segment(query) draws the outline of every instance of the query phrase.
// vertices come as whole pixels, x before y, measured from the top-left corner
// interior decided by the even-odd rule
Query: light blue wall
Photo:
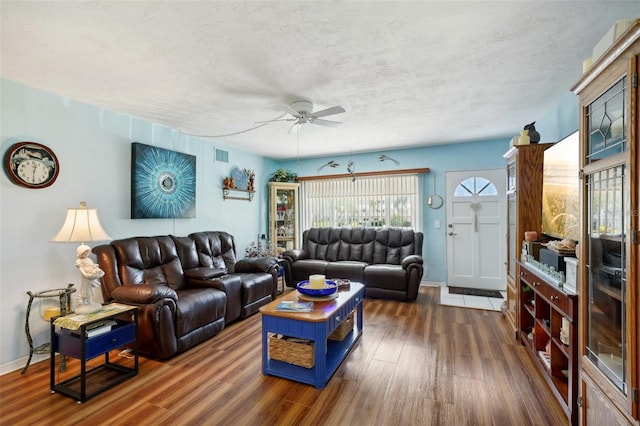
[[[579,129],[579,101],[577,96],[571,92],[567,92],[536,122],[536,130],[540,133],[542,142],[557,142]]]
[[[274,161],[232,148],[232,140],[208,140],[184,135],[177,130],[47,93],[6,80],[0,80],[1,97],[0,136],[2,154],[13,142],[32,141],[42,143],[53,149],[60,162],[60,175],[52,187],[34,190],[15,186],[5,175],[0,180],[1,221],[0,226],[0,342],[0,372],[10,367],[6,365],[29,353],[24,331],[24,319],[28,298],[26,291],[36,292],[78,282],[79,275],[74,265],[76,243],[58,244],[48,242],[62,225],[68,207],[78,207],[81,200],[98,209],[102,224],[111,237],[115,239],[140,235],[186,235],[191,232],[209,230],[226,230],[235,236],[239,255],[243,257],[245,247],[261,233],[266,233],[267,203],[267,176],[274,168]],[[197,156],[196,219],[130,219],[130,192],[131,144],[135,141]],[[257,175],[257,192],[254,201],[222,200],[222,179],[235,166],[254,169]],[[45,323],[38,317],[38,309],[34,309],[30,324],[37,344],[48,340]],[[214,162],[214,147],[229,151],[229,163]]]

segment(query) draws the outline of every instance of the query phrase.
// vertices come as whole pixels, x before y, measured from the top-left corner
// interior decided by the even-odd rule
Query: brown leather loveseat
[[[423,234],[407,228],[370,228],[366,227],[346,228],[323,227],[304,230],[302,248],[287,251],[282,254],[285,264],[285,280],[288,287],[295,287],[298,282],[307,279],[313,274],[322,274],[329,278],[344,278],[363,283],[365,287],[365,296],[370,297],[412,301],[416,299],[423,274],[423,263],[422,252]]]
[[[198,232],[185,237],[168,236],[136,237],[118,240],[94,248],[98,263],[105,273],[101,287],[105,302],[115,301],[139,307],[138,345],[141,353],[160,358],[167,358],[184,351],[216,335],[229,323],[257,312],[259,307],[276,298],[278,266],[276,259],[271,257],[238,259],[234,237],[225,232]]]

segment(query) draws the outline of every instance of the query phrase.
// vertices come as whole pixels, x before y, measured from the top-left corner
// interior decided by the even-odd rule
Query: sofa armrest
[[[310,254],[308,250],[304,249],[291,249],[293,250],[288,250],[282,253],[281,257],[286,260],[290,264],[291,264],[297,261],[310,258]]]
[[[175,302],[178,298],[176,292],[171,288],[165,285],[156,285],[142,284],[140,285],[135,285],[121,286],[113,290],[111,294],[114,299],[123,303],[148,304],[152,304],[162,299],[170,299]]]
[[[276,257],[257,257],[255,258],[244,258],[238,261],[235,266],[235,272],[238,273],[262,272],[266,272],[270,273],[272,269],[278,267],[278,263]]]
[[[423,260],[422,256],[416,255],[409,255],[403,259],[401,264],[403,268],[403,269],[407,269],[410,265],[414,264],[423,265]]]
[[[226,269],[207,267],[196,267],[184,271],[185,277],[189,280],[193,279],[198,280],[207,280],[220,277],[228,273],[228,270]]]

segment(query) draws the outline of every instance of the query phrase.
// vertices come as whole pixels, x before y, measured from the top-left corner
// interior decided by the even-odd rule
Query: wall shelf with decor
[[[239,200],[252,201],[256,192],[252,190],[246,190],[230,188],[223,188],[223,200]]]

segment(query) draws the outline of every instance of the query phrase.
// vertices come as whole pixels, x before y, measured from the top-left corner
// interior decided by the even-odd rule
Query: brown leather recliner
[[[212,282],[215,287],[225,292],[227,296],[227,305],[226,324],[239,318],[245,318],[257,312],[261,306],[275,299],[277,294],[277,283],[279,266],[275,257],[250,258],[238,259],[234,237],[225,232],[215,231],[191,233],[188,238],[195,242],[198,264],[194,269],[195,262],[190,255],[191,261],[187,261],[187,256],[182,260],[189,278],[206,279]],[[208,277],[200,275],[207,267],[216,270],[227,270],[224,274],[214,277]]]
[[[234,237],[224,232],[206,232],[210,241],[215,241],[217,237],[224,252],[209,251],[209,261],[205,255],[200,256],[196,244],[196,238],[168,236],[138,237],[116,240],[93,249],[100,266],[105,272],[101,287],[105,302],[115,301],[139,307],[138,347],[141,353],[160,358],[166,358],[182,352],[218,334],[228,322],[247,316],[274,298],[277,290],[277,263],[275,258],[251,259],[236,261]]]
[[[344,278],[363,283],[365,287],[365,296],[370,297],[412,301],[417,298],[418,290],[424,271],[422,253],[423,234],[407,228],[369,228],[365,227],[345,228],[322,227],[304,230],[302,248],[287,251],[282,254],[285,264],[285,279],[287,286],[294,287],[300,281],[307,280],[311,274],[322,274],[329,278]]]

